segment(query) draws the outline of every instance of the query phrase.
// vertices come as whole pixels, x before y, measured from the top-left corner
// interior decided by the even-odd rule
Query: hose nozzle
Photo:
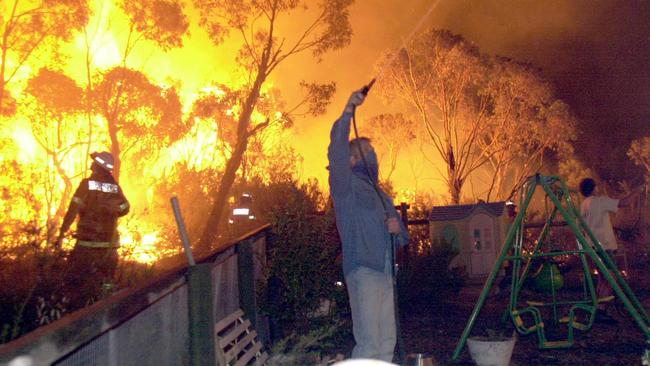
[[[361,91],[364,96],[367,96],[368,93],[371,88],[374,84],[376,80],[376,78],[373,78],[368,84],[363,87]]]

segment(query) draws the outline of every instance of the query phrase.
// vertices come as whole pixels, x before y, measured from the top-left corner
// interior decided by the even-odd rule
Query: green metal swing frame
[[[579,211],[572,201],[570,193],[566,185],[559,177],[536,174],[528,179],[520,191],[520,209],[509,230],[500,253],[485,283],[452,356],[452,360],[457,361],[498,274],[506,261],[512,261],[510,295],[507,312],[519,334],[525,335],[533,333],[537,334],[540,349],[555,349],[572,347],[574,339],[574,330],[587,331],[592,327],[595,317],[598,300],[588,260],[588,257],[611,286],[615,294],[646,338],[646,342],[650,347],[650,318],[610,256],[603,248],[582,218]],[[579,255],[584,275],[583,287],[584,293],[583,300],[573,301],[558,301],[556,289],[551,285],[551,302],[528,301],[526,306],[519,309],[519,295],[535,259],[563,255]],[[542,189],[553,205],[531,253],[523,253],[524,224],[525,214],[538,187]],[[558,213],[563,218],[576,238],[576,250],[543,251],[553,223]],[[548,307],[552,309],[554,324],[566,323],[568,327],[566,340],[550,340],[546,337],[545,326],[539,307]],[[568,315],[559,319],[558,308],[570,306]],[[533,319],[532,324],[526,324],[526,319]]]

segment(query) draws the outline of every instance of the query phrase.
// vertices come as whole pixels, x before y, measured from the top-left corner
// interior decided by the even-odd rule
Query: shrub
[[[400,311],[409,311],[415,307],[422,306],[436,307],[453,294],[457,294],[464,285],[466,276],[463,268],[449,268],[451,261],[458,255],[458,251],[444,241],[431,246],[428,248],[440,248],[425,250],[421,252],[413,251],[407,263],[402,264],[397,274],[398,291]],[[412,235],[411,241],[420,241],[416,235]]]
[[[266,184],[259,182],[248,187],[254,198],[254,207],[263,219],[273,224],[268,251],[267,285],[263,285],[262,292],[269,295],[262,307],[272,319],[278,320],[283,330],[294,331],[299,334],[305,334],[313,330],[310,326],[314,317],[323,316],[334,317],[336,307],[346,300],[344,287],[336,284],[343,282],[341,264],[337,260],[340,250],[340,244],[334,223],[333,212],[318,212],[319,206],[323,204],[322,195],[315,182],[301,184],[291,181]],[[327,304],[334,305],[328,308],[322,309]]]

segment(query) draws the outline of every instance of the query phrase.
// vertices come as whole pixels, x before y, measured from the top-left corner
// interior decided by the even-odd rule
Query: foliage
[[[55,320],[66,312],[65,301],[61,295],[61,283],[66,270],[65,262],[61,252],[41,249],[38,243],[41,241],[42,234],[38,228],[26,228],[23,234],[29,238],[25,243],[14,243],[10,254],[0,258],[0,331],[0,342],[8,342],[50,321]],[[46,309],[54,311],[43,311]]]
[[[504,200],[511,199],[527,178],[540,170],[549,153],[554,153],[566,159],[572,152],[570,142],[575,137],[576,119],[567,105],[556,97],[550,83],[544,79],[540,72],[530,65],[504,58],[496,57],[491,63],[486,89],[486,93],[490,94],[488,120],[488,128],[478,140],[477,146],[483,156],[488,158],[492,179],[485,198],[489,203],[494,197]]]
[[[188,131],[188,126],[181,121],[181,104],[175,88],[163,88],[153,84],[143,73],[124,67],[114,67],[103,74],[97,83],[92,96],[97,110],[105,118],[109,132],[111,151],[115,158],[113,173],[115,177],[119,179],[122,156],[122,152],[130,154],[134,162],[142,161],[143,157],[149,156],[160,148],[174,141]]]
[[[457,295],[465,282],[465,275],[464,268],[450,268],[450,263],[460,253],[443,239],[439,242],[431,243],[431,247],[422,252],[417,252],[409,256],[408,262],[401,266],[397,274],[397,281],[400,311],[409,311],[418,306],[434,307],[439,305],[452,295]],[[419,240],[415,234],[410,241]],[[410,230],[409,234],[413,235],[414,231]]]
[[[24,98],[22,105],[23,114],[29,118],[33,136],[36,141],[45,152],[47,157],[47,172],[44,183],[48,186],[46,197],[48,219],[48,225],[57,226],[59,221],[64,215],[73,191],[73,179],[82,175],[85,170],[85,164],[70,164],[77,161],[86,162],[85,155],[87,150],[88,132],[80,118],[80,114],[83,110],[84,92],[73,79],[58,71],[42,68],[38,73],[28,80],[26,91],[31,98]],[[73,157],[85,157],[81,159],[69,159]]]
[[[324,346],[328,339],[332,337],[338,329],[339,323],[331,323],[310,331],[306,334],[300,335],[293,333],[274,344],[271,350],[271,356],[267,362],[269,365],[286,366],[290,366],[315,365],[321,362],[321,354],[325,347]]]
[[[335,284],[342,281],[341,264],[336,262],[340,249],[332,212],[321,214],[316,212],[322,197],[315,182],[300,185],[290,181],[266,185],[260,184],[257,189],[251,187],[250,192],[254,195],[256,212],[262,213],[262,218],[272,223],[273,227],[268,261],[269,265],[267,273],[270,283],[277,287],[268,289],[274,295],[264,307],[272,317],[279,320],[286,329],[295,329],[300,335],[310,330],[310,322],[324,300],[339,301],[335,306],[339,306],[345,297],[343,287]]]
[[[64,296],[64,279],[69,269],[65,258],[66,252],[59,250],[54,250],[37,245],[41,240],[42,233],[33,229],[30,235],[26,230],[24,234],[31,236],[31,240],[23,244],[14,245],[10,255],[0,256],[0,343],[8,342],[41,326],[52,322],[77,309],[70,308],[67,300]],[[153,276],[152,266],[139,263],[121,261],[117,270],[119,274],[114,287],[101,294],[101,298],[108,296],[114,291],[139,284]],[[88,299],[91,304],[100,298]]]
[[[213,202],[208,192],[215,183],[215,177],[219,177],[219,172],[213,168],[207,168],[200,170],[190,168],[185,164],[179,164],[173,167],[173,171],[163,178],[156,187],[156,195],[152,206],[153,210],[162,213],[157,219],[156,224],[162,227],[168,226],[176,221],[170,208],[170,203],[169,199],[174,196],[178,198],[185,224],[191,239],[197,238],[204,223],[205,216]],[[170,230],[177,238],[176,228],[175,224],[172,224]],[[184,189],[177,189],[182,186]]]
[[[630,147],[627,153],[628,157],[637,165],[643,167],[645,170],[646,181],[650,181],[650,137],[646,136],[635,140],[631,143]]]
[[[183,11],[181,2],[173,0],[156,0],[147,2],[131,1],[123,1],[119,5],[128,17],[131,25],[130,32],[137,29],[138,35],[137,39],[131,40],[132,34],[129,35],[124,56],[126,58],[129,52],[141,38],[155,42],[163,51],[167,51],[173,48],[182,46],[182,38],[187,32],[189,27],[189,23]]]
[[[432,29],[417,36],[403,48],[389,51],[377,65],[385,80],[379,83],[387,99],[400,99],[423,123],[426,141],[445,164],[446,172],[440,172],[448,187],[452,203],[457,204],[461,201],[462,189],[466,181],[481,169],[488,172],[488,187],[485,193],[485,200],[509,199],[530,175],[539,170],[549,153],[566,154],[575,133],[576,120],[567,105],[556,97],[550,84],[530,65],[499,57],[490,57],[481,53],[478,48],[461,37],[446,30]]]
[[[50,54],[56,46],[58,41],[70,39],[76,30],[80,29],[88,22],[90,11],[86,0],[68,0],[64,1],[38,0],[22,1],[14,0],[0,3],[0,7],[2,11],[0,18],[0,29],[2,33],[0,46],[1,50],[0,69],[0,115],[14,113],[15,99],[9,92],[7,86],[27,62],[37,57],[39,51],[43,51],[50,46]]]
[[[206,29],[212,41],[216,44],[222,44],[231,33],[239,33],[244,39],[245,44],[240,53],[240,59],[244,64],[259,66],[264,63],[263,59],[270,56],[272,61],[269,65],[273,68],[288,56],[310,49],[315,56],[320,56],[328,51],[338,49],[349,43],[352,31],[348,18],[348,8],[351,4],[352,0],[341,0],[322,2],[317,8],[318,15],[304,27],[303,31],[298,33],[293,42],[285,45],[288,35],[283,35],[282,41],[275,38],[282,36],[277,34],[276,24],[281,15],[286,15],[314,6],[307,1],[288,1],[274,0],[263,2],[248,0],[233,1],[225,0],[194,0],[194,4],[201,14],[200,25]],[[261,20],[256,25],[255,20]]]
[[[291,127],[293,122],[290,112],[284,112],[285,104],[281,97],[276,89],[271,89],[261,94],[254,114],[248,127],[248,139],[247,149],[242,156],[240,175],[244,180],[253,176],[261,176],[265,173],[273,174],[275,170],[266,170],[260,167],[268,164],[282,149],[287,156],[280,157],[283,161],[291,163],[297,159],[292,152],[287,150],[281,140],[286,130]],[[194,102],[188,119],[199,123],[208,122],[212,129],[216,129],[217,135],[217,140],[208,153],[215,155],[215,159],[226,161],[232,157],[238,142],[238,120],[242,107],[241,103],[245,90],[231,88],[222,84],[213,84],[208,91],[200,93]]]
[[[448,31],[432,29],[414,38],[403,48],[391,51],[380,61],[378,68],[385,71],[382,75],[389,75],[379,83],[387,97],[401,100],[416,111],[418,118],[423,121],[428,142],[445,163],[446,173],[442,174],[448,187],[452,203],[459,204],[462,187],[469,175],[486,162],[485,157],[477,156],[474,151],[477,139],[481,136],[486,125],[484,121],[487,113],[488,97],[482,90],[487,73],[486,63],[476,47],[462,38]]]
[[[466,277],[464,268],[450,268],[450,264],[459,252],[443,239],[432,242],[429,223],[422,224],[412,224],[408,226],[410,239],[407,247],[408,253],[398,252],[399,269],[397,275],[398,296],[400,311],[410,311],[420,306],[439,306],[448,295],[457,294],[463,285]],[[426,197],[418,196],[410,205],[408,213],[409,221],[427,218],[431,202],[426,201]]]

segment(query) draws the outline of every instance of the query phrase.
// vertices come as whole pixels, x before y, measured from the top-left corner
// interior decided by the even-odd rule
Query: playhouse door
[[[469,275],[473,277],[486,276],[490,273],[495,260],[495,238],[494,221],[493,217],[482,213],[478,213],[471,218],[469,224],[469,235],[472,251],[470,255],[470,271]]]

